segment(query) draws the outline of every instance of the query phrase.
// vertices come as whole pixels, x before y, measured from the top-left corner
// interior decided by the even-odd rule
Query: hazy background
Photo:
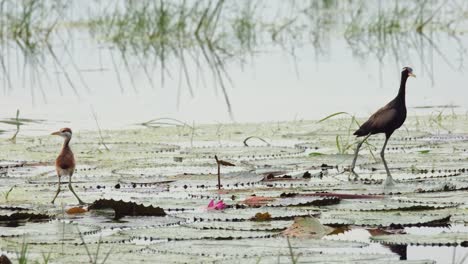
[[[21,117],[48,120],[40,125],[31,124],[23,130],[38,133],[57,127],[69,126],[75,129],[95,129],[94,111],[102,128],[123,128],[155,118],[170,117],[189,123],[242,122],[256,122],[321,118],[335,112],[344,111],[365,117],[394,97],[398,91],[401,67],[412,66],[418,78],[407,81],[407,106],[432,108],[409,108],[410,114],[448,112],[465,113],[468,108],[468,78],[465,63],[466,58],[468,6],[466,1],[178,1],[13,1],[2,0],[0,56],[2,64],[1,81],[0,118],[13,118],[19,108]],[[0,124],[2,130],[15,129],[9,124]],[[432,107],[448,105],[457,106],[448,108]]]

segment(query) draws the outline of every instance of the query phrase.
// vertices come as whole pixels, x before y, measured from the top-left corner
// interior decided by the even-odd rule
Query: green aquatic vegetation
[[[51,258],[51,254],[50,252],[46,254],[44,253],[41,254],[42,258],[42,264],[48,264]]]
[[[92,109],[92,114],[96,124],[98,131],[100,140],[99,144],[105,147],[106,150],[109,151],[109,149],[104,141],[104,140],[100,125],[99,124],[96,113]]]
[[[299,254],[298,256],[295,256],[292,245],[291,244],[289,237],[287,237],[287,242],[290,255],[291,259],[291,263],[295,264],[298,263],[299,258]]]
[[[1,2],[2,24],[9,25],[6,27],[2,27],[0,35],[3,39],[11,40],[14,41],[23,53],[26,58],[31,58],[34,62],[37,58],[36,56],[42,52],[48,44],[50,35],[54,28],[57,22],[50,19],[44,11],[54,8],[59,8],[59,1],[54,1],[57,3],[47,3],[43,1],[12,1],[4,0]]]
[[[26,237],[23,237],[23,241],[21,245],[21,248],[19,252],[17,252],[17,257],[19,264],[27,264],[28,262],[28,245],[26,241]]]
[[[254,53],[256,45],[256,40],[257,32],[256,28],[257,21],[255,21],[256,13],[258,2],[248,1],[242,9],[239,14],[232,23],[234,34],[239,43],[241,49],[247,52]]]
[[[324,41],[330,38],[331,32],[342,31],[344,38],[358,57],[368,56],[369,53],[375,54],[380,62],[388,53],[398,61],[405,54],[401,50],[420,50],[420,46],[414,44],[412,33],[422,35],[428,46],[438,49],[436,43],[422,32],[427,28],[444,32],[448,30],[446,12],[459,14],[463,11],[444,4],[435,9],[425,3],[403,3],[391,2],[383,4],[372,2],[336,2],[329,4],[319,1],[299,3],[287,2],[274,2],[272,15],[265,15],[265,9],[271,9],[262,1],[252,1],[232,2],[220,0],[216,1],[184,1],[178,2],[145,0],[137,3],[125,1],[121,6],[117,5],[98,14],[93,14],[86,22],[93,37],[117,50],[129,76],[132,87],[136,90],[132,65],[137,64],[142,69],[150,84],[154,87],[153,72],[158,69],[162,86],[167,77],[172,78],[177,72],[179,96],[184,85],[188,88],[190,96],[194,97],[194,79],[202,79],[208,73],[221,91],[229,112],[232,116],[232,107],[227,88],[234,85],[228,69],[231,64],[238,62],[242,65],[250,58],[265,51],[267,47],[279,48],[296,60],[295,52],[298,48],[312,44],[317,54],[326,52]],[[112,60],[122,91],[125,86],[121,83],[119,70],[112,54]],[[402,47],[394,47],[395,42],[402,43]],[[442,52],[438,52],[441,57],[446,58]],[[450,60],[445,59],[450,66]]]
[[[340,115],[346,115],[350,117],[351,119],[345,136],[341,135],[336,135],[335,140],[336,147],[338,152],[338,154],[346,154],[352,147],[355,143],[351,143],[351,137],[352,137],[351,133],[354,126],[357,125],[359,128],[359,124],[356,119],[355,116],[350,114],[346,112],[338,112],[330,115],[318,121],[320,123],[337,116]]]
[[[325,154],[318,152],[312,152],[308,154],[309,156],[313,157],[317,156],[321,156]]]
[[[91,2],[77,5],[82,9],[90,9],[88,13],[77,16],[71,15],[77,4],[62,0],[35,1],[31,0],[2,0],[0,6],[0,67],[4,77],[5,87],[16,87],[18,78],[23,78],[23,85],[29,80],[33,98],[37,97],[36,88],[45,102],[48,92],[43,84],[55,81],[62,94],[62,78],[79,98],[82,88],[89,91],[88,85],[83,75],[84,69],[73,49],[82,31],[90,34],[93,47],[109,55],[108,65],[103,65],[100,57],[97,72],[110,68],[122,91],[129,85],[137,92],[139,85],[136,75],[140,70],[154,89],[158,78],[164,86],[168,79],[177,80],[178,105],[183,94],[181,89],[186,87],[191,98],[196,95],[195,88],[204,86],[211,80],[219,90],[231,115],[233,106],[229,94],[229,88],[237,84],[231,78],[232,65],[238,64],[242,67],[262,54],[279,50],[293,58],[297,76],[297,50],[309,46],[313,48],[317,57],[330,51],[330,40],[337,35],[348,43],[355,56],[362,58],[374,55],[382,65],[386,56],[398,62],[415,51],[432,77],[432,69],[425,59],[432,50],[454,69],[462,68],[462,61],[450,58],[437,46],[442,42],[432,33],[447,34],[450,42],[465,50],[458,37],[463,31],[466,10],[442,1],[431,3],[427,1],[388,1],[384,3],[377,1],[305,1],[276,1],[272,3],[264,1],[166,1],[118,1],[114,3]],[[339,137],[340,150],[347,149],[346,139]],[[15,58],[14,51],[20,51],[22,58]],[[46,67],[51,62],[53,70]],[[454,65],[453,61],[460,61],[459,65]]]
[[[18,75],[22,77],[23,86],[27,80],[37,85],[41,96],[44,101],[47,101],[46,91],[42,85],[42,79],[41,75],[43,75],[50,81],[49,71],[43,65],[50,60],[54,65],[55,69],[60,69],[66,78],[68,83],[77,96],[78,94],[77,88],[72,80],[68,71],[62,63],[63,57],[59,58],[52,44],[53,37],[62,39],[58,32],[57,26],[61,23],[68,5],[65,1],[58,0],[42,1],[27,0],[21,1],[2,0],[0,4],[0,40],[0,63],[3,74],[6,78],[6,83],[10,90],[17,84],[12,81],[12,76]],[[17,56],[15,60],[11,60],[10,47],[20,51],[22,56]],[[77,66],[73,64],[74,68],[85,88],[87,87]],[[35,87],[31,87],[31,91],[34,100],[35,91]],[[69,51],[67,55],[71,57]],[[13,69],[17,67],[17,72]]]
[[[431,126],[433,126],[435,125],[440,134],[440,130],[448,131],[450,134],[451,132],[445,125],[445,120],[448,119],[449,115],[448,117],[443,115],[443,110],[441,111],[439,111],[432,113],[430,119],[429,119]]]
[[[29,245],[26,239],[26,234],[24,237],[23,235],[23,240],[19,253],[18,251],[16,252],[17,260],[19,264],[27,264],[28,262],[31,263],[29,260],[30,260],[28,248],[29,248]],[[42,258],[42,262],[38,261],[33,262],[37,264],[48,264],[51,258],[51,254],[50,252],[47,254],[43,253],[41,254]]]
[[[428,52],[432,49],[453,69],[457,68],[452,63],[440,49],[430,36],[434,31],[449,32],[458,30],[451,27],[455,25],[446,22],[453,19],[449,13],[459,18],[464,11],[460,10],[450,10],[444,2],[438,4],[437,8],[427,3],[427,1],[420,1],[407,5],[402,5],[397,1],[383,3],[379,3],[376,9],[370,11],[364,2],[360,2],[358,7],[346,14],[349,18],[345,27],[344,37],[352,50],[355,56],[362,58],[368,57],[372,53],[381,65],[386,57],[390,57],[397,62],[402,61],[402,57],[408,57],[410,53],[405,51],[416,50],[432,80],[434,73],[424,59]]]
[[[16,130],[12,137],[9,139],[12,143],[16,143],[16,139],[18,134],[19,134],[21,126],[24,126],[28,124],[35,123],[39,123],[45,121],[43,120],[35,119],[21,118],[19,117],[20,113],[20,112],[19,108],[16,112],[16,114],[15,118],[2,119],[1,118],[0,123],[8,125],[12,125],[16,126]]]
[[[4,198],[5,202],[8,202],[9,197],[11,193],[15,187],[16,186],[11,186],[9,190],[3,193],[4,194]]]
[[[112,246],[109,250],[105,255],[103,260],[101,261],[103,262],[98,262],[100,250],[100,248],[102,244],[102,236],[100,236],[98,241],[96,249],[96,253],[93,255],[88,247],[88,246],[83,236],[78,227],[77,226],[78,233],[82,242],[83,245],[89,258],[89,263],[98,264],[98,263],[105,264],[109,257],[112,251]]]
[[[183,121],[177,119],[171,118],[156,118],[143,123],[141,123],[141,125],[146,127],[155,128],[162,126],[169,125],[179,126],[183,126],[183,128],[188,127],[192,129],[194,128],[187,123]]]
[[[350,117],[349,125],[347,127],[345,135],[337,134],[335,138],[335,144],[339,155],[340,154],[347,154],[359,141],[353,140],[354,136],[352,133],[355,129],[359,128],[360,124],[354,115],[352,115],[346,112],[338,112],[330,115],[318,121],[320,123],[340,115],[346,115]],[[365,140],[364,143],[365,146],[369,151],[374,159],[375,161],[376,159],[373,152],[376,148],[371,144],[370,144],[368,140]]]
[[[243,142],[244,146],[248,147],[247,141],[251,139],[257,139],[263,142],[268,146],[272,145],[265,140],[265,139],[255,136],[250,136],[246,138],[245,138]]]
[[[155,65],[146,66],[147,58],[153,58],[160,70],[161,76],[161,85],[164,86],[165,76],[171,76],[169,64],[172,60],[176,60],[180,66],[181,71],[179,83],[185,82],[193,96],[192,82],[189,66],[195,66],[197,72],[203,73],[203,67],[207,66],[214,78],[220,86],[230,113],[231,113],[231,104],[227,93],[226,86],[230,81],[225,68],[225,63],[232,55],[221,37],[223,33],[218,25],[219,17],[223,9],[224,1],[220,0],[214,4],[210,1],[201,1],[190,4],[184,1],[180,4],[163,1],[142,1],[138,3],[126,2],[124,11],[116,7],[113,13],[102,15],[88,22],[94,36],[107,36],[102,39],[117,47],[129,75],[132,76],[129,60],[134,58],[142,65],[150,83],[152,83],[150,73]],[[131,77],[132,86],[136,89],[132,77]]]

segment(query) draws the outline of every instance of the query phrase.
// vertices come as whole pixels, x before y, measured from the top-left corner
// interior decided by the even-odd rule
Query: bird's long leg
[[[72,186],[71,177],[70,175],[69,177],[69,184],[68,186],[70,190],[74,195],[77,199],[80,205],[84,205],[85,204],[77,195],[74,190]]]
[[[350,173],[354,174],[356,180],[359,176],[354,170],[358,155],[360,149],[362,145],[371,135],[372,134],[368,134],[363,140],[359,142],[356,148],[354,158],[350,169]],[[349,175],[348,178],[349,180]]]
[[[62,177],[58,176],[58,186],[57,191],[51,203],[54,204],[55,201],[57,197],[60,192],[61,186],[61,178]]]
[[[384,155],[385,157],[385,151],[387,143],[389,139],[389,137],[387,136],[384,144],[380,154],[385,167],[387,173],[387,177],[385,181],[385,186],[393,186],[394,184],[394,182],[390,172],[386,161]]]

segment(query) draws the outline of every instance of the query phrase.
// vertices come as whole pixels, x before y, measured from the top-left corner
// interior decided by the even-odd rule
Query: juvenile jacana
[[[55,165],[58,178],[58,188],[56,193],[52,201],[52,205],[55,201],[55,200],[60,192],[61,186],[61,177],[69,176],[69,182],[68,186],[70,190],[78,200],[79,204],[85,204],[77,195],[73,189],[71,179],[75,169],[76,164],[73,153],[69,145],[69,143],[72,137],[72,132],[70,128],[63,128],[58,131],[51,134],[52,135],[56,135],[60,136],[64,138],[64,143],[60,153],[56,160]]]
[[[401,75],[401,79],[399,91],[397,95],[393,100],[373,114],[366,122],[362,124],[358,130],[353,133],[358,137],[366,136],[363,140],[358,143],[355,153],[354,159],[352,164],[350,170],[357,178],[358,176],[354,170],[359,150],[363,143],[373,134],[385,133],[386,139],[380,154],[387,173],[387,177],[385,182],[385,186],[390,186],[394,184],[394,182],[385,159],[385,149],[388,141],[394,131],[402,126],[406,119],[407,112],[405,100],[406,82],[409,76],[416,77],[411,67],[404,67]]]

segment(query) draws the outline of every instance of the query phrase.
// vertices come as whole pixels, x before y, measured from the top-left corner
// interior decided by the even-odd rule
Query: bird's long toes
[[[359,176],[354,170],[355,169],[353,169],[348,177],[349,180],[356,181],[358,180]],[[354,175],[354,178],[352,179],[351,180],[351,175]]]
[[[396,182],[391,178],[387,178],[384,182],[384,187],[391,187],[395,186]]]

